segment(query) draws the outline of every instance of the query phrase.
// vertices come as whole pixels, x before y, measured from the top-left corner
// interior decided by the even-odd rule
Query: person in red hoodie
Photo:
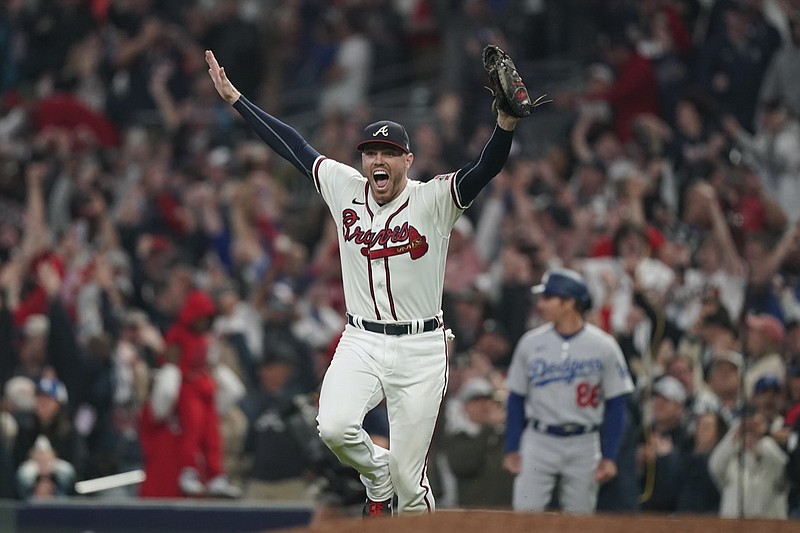
[[[178,445],[179,488],[185,496],[203,496],[238,497],[241,491],[229,482],[223,470],[223,453],[219,421],[215,403],[215,383],[211,370],[210,355],[213,339],[209,330],[216,311],[212,298],[203,291],[193,290],[187,296],[175,322],[165,333],[165,365],[176,365],[180,372],[181,380],[175,411],[180,428]]]
[[[659,100],[656,73],[650,60],[639,54],[633,42],[625,36],[620,34],[603,35],[599,42],[599,47],[607,64],[615,71],[616,80],[610,87],[596,92],[588,92],[579,97],[585,100],[602,100],[608,102],[612,107],[615,131],[623,142],[629,141],[633,135],[632,126],[635,118],[643,114],[661,117],[661,108]]]

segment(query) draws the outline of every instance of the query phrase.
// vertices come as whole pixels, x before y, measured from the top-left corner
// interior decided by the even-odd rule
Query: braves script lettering
[[[393,228],[384,228],[377,232],[370,230],[365,230],[358,224],[359,218],[358,214],[352,209],[345,209],[342,214],[344,241],[362,245],[361,254],[372,259],[379,259],[402,254],[409,253],[412,259],[417,259],[423,256],[428,250],[427,238],[421,235],[418,230],[406,222]],[[385,246],[390,243],[404,243],[399,245],[371,250],[376,246]]]

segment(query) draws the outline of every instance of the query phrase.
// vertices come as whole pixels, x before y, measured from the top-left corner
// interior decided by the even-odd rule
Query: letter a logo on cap
[[[388,137],[389,134],[388,125],[384,125],[373,133],[373,137],[377,136],[379,134],[383,135],[384,137]]]

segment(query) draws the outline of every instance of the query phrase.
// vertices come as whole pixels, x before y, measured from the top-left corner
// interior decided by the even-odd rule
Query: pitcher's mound
[[[283,533],[371,533],[556,533],[619,532],[634,531],[641,533],[781,533],[797,532],[800,528],[797,521],[765,520],[735,520],[688,516],[669,517],[620,515],[570,516],[552,513],[529,514],[506,511],[468,511],[442,510],[430,515],[406,516],[370,520],[344,519],[297,529],[282,530]]]

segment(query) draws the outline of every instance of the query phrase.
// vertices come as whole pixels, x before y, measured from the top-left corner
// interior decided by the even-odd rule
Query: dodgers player
[[[343,463],[353,466],[360,474],[368,496],[364,509],[364,517],[387,515],[396,512],[431,512],[436,507],[426,474],[428,450],[446,387],[448,366],[441,308],[445,260],[451,228],[481,190],[501,169],[507,159],[517,119],[500,111],[495,128],[478,158],[453,173],[440,175],[426,183],[409,180],[407,174],[414,158],[404,126],[385,120],[367,126],[356,148],[362,153],[362,171],[320,155],[295,130],[258,108],[237,91],[210,51],[206,52],[209,72],[221,97],[235,108],[263,141],[311,180],[329,208],[337,227],[348,323],[321,386],[317,423],[321,438]],[[385,397],[387,404],[391,449],[375,445],[361,426],[365,414]]]
[[[551,500],[556,481],[560,480],[559,502],[564,513],[589,514],[595,511],[599,484],[613,479],[617,471],[615,462],[624,426],[626,396],[633,391],[633,384],[622,351],[614,338],[595,326],[585,322],[583,312],[592,306],[585,282],[578,272],[566,269],[549,271],[533,291],[542,295],[536,305],[547,323],[526,333],[517,343],[507,377],[510,393],[508,402],[505,468],[516,475],[512,505],[515,510],[542,511]],[[602,427],[602,443],[599,434]]]

